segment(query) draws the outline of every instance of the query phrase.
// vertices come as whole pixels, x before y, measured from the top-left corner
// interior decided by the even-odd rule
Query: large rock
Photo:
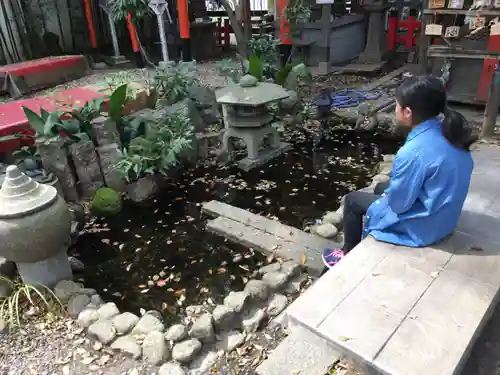
[[[242,322],[242,327],[245,332],[250,333],[257,331],[260,326],[262,322],[266,317],[266,312],[262,309],[253,309],[248,312],[244,318]]]
[[[282,272],[286,274],[288,278],[294,277],[300,274],[301,269],[301,265],[292,260],[293,261],[287,261],[282,264],[280,272]]]
[[[104,181],[106,186],[120,192],[124,192],[126,188],[126,182],[124,178],[120,172],[114,167],[115,163],[123,156],[118,144],[115,143],[98,147],[96,150],[99,157],[99,162],[101,169]]]
[[[201,114],[192,100],[188,98],[172,105],[157,110],[162,116],[175,114],[176,113],[180,113],[189,118],[194,128],[194,133],[200,132],[204,132],[206,128],[206,124],[201,116]]]
[[[249,296],[246,292],[240,291],[238,292],[230,292],[228,296],[225,297],[224,301],[224,305],[225,305],[232,309],[236,312],[241,312],[245,305],[249,297]]]
[[[159,370],[159,375],[187,375],[183,368],[177,363],[173,362],[169,362],[161,366]]]
[[[172,352],[172,358],[177,361],[181,363],[187,363],[191,362],[194,357],[198,354],[202,347],[201,342],[197,339],[189,339],[178,343],[174,345]]]
[[[70,154],[72,158],[76,173],[78,177],[80,190],[82,193],[83,197],[92,197],[95,192],[104,185],[103,177],[94,145],[92,141],[88,140],[89,141],[82,141],[71,144],[69,148]]]
[[[0,275],[8,279],[12,279],[15,273],[15,266],[14,262],[9,261],[2,257],[0,257]],[[11,295],[12,291],[12,285],[6,280],[0,280],[0,298],[5,298]]]
[[[177,342],[185,339],[188,335],[188,328],[185,326],[181,324],[176,324],[169,328],[165,335],[165,339],[168,341]]]
[[[218,106],[216,102],[216,98],[215,94],[213,90],[207,87],[194,85],[189,88],[188,93],[189,98],[194,102],[197,108],[200,112],[202,117],[207,124],[213,124],[217,122],[219,118]]]
[[[111,347],[113,350],[117,350],[125,354],[130,356],[134,359],[138,359],[142,356],[142,351],[141,347],[133,337],[129,335],[119,337],[112,343]]]
[[[129,312],[125,312],[112,318],[112,323],[116,330],[118,335],[123,335],[131,331],[139,321],[139,317]]]
[[[142,346],[143,354],[146,360],[154,365],[158,365],[163,363],[169,359],[170,354],[163,333],[157,331],[153,331],[147,335],[144,341]]]
[[[209,351],[204,353],[194,360],[190,367],[190,375],[204,375],[212,371],[209,371],[214,367],[218,359],[218,354],[213,351]]]
[[[217,305],[212,314],[213,316],[213,320],[215,327],[218,331],[226,330],[226,329],[230,328],[233,323],[235,316],[235,311],[229,307],[225,305]]]
[[[77,295],[73,295],[68,302],[67,311],[70,316],[74,318],[78,317],[79,315],[90,302],[90,297],[87,295],[83,294],[79,294]]]
[[[275,262],[262,267],[258,270],[258,273],[263,275],[268,273],[271,272],[275,272],[280,271],[281,267],[281,265],[279,262]]]
[[[199,317],[193,324],[190,330],[189,335],[193,338],[199,339],[203,342],[213,342],[215,337],[214,332],[213,321],[213,317],[210,313],[206,313]]]
[[[132,332],[133,335],[139,334],[146,335],[154,331],[163,332],[165,328],[164,324],[158,319],[154,316],[150,314],[146,314],[141,317],[139,321],[133,329]]]
[[[78,316],[77,320],[80,325],[85,328],[87,328],[91,325],[99,320],[99,315],[96,309],[92,308],[87,308],[80,312]]]
[[[120,313],[115,303],[111,302],[110,302],[101,306],[97,311],[99,315],[99,320],[102,321],[109,320],[120,314]]]
[[[269,317],[274,317],[278,315],[286,308],[288,301],[287,297],[281,294],[274,294],[271,298],[268,305],[267,310],[266,310]]]
[[[285,293],[292,294],[294,294],[300,292],[303,285],[307,282],[308,278],[309,277],[305,274],[300,274],[296,276],[295,276],[288,284],[285,289]]]
[[[251,299],[263,301],[267,299],[269,295],[269,288],[267,284],[263,281],[259,280],[250,280],[246,285],[244,289],[244,290],[248,295]]]
[[[312,227],[312,231],[322,237],[327,238],[331,238],[335,236],[338,232],[337,228],[333,225],[329,223],[323,223]]]
[[[62,280],[55,285],[54,289],[54,293],[57,298],[63,303],[69,302],[70,297],[78,293],[82,288],[82,286],[70,280]]]
[[[89,335],[94,336],[100,342],[104,344],[108,344],[113,341],[116,336],[116,330],[110,321],[99,321],[89,326],[88,331]]]
[[[329,212],[328,212],[323,216],[322,220],[324,223],[328,223],[333,225],[337,227],[338,226],[342,223],[342,216],[340,213],[333,211]]]
[[[270,272],[262,276],[262,281],[266,283],[272,290],[280,289],[285,285],[288,279],[288,277],[285,273],[279,272]]]
[[[240,346],[245,342],[246,336],[245,334],[235,330],[236,331],[231,331],[224,335],[222,339],[217,345],[218,348],[225,351],[227,353],[229,353],[235,349]]]

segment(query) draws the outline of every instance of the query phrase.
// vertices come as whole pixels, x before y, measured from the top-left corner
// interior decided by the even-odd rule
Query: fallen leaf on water
[[[96,341],[93,346],[93,349],[97,351],[101,350],[103,346],[100,342]]]
[[[158,280],[157,282],[157,286],[159,287],[162,287],[166,285],[166,281],[161,279],[162,280]]]
[[[83,364],[88,365],[90,364],[98,358],[96,357],[87,357],[83,359],[80,362]]]
[[[148,292],[149,291],[149,287],[148,289],[144,289],[139,292],[143,294],[144,294]]]
[[[104,355],[97,361],[101,366],[105,364],[109,361],[111,357],[108,355]]]
[[[301,256],[300,260],[300,264],[302,265],[306,265],[307,263],[307,258],[305,254],[303,253]]]
[[[341,341],[346,342],[352,339],[352,338],[345,336],[340,336],[339,339]]]

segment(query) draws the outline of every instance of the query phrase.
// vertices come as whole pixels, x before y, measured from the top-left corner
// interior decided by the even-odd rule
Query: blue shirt
[[[389,187],[382,196],[369,207],[366,215],[364,236],[369,235],[380,241],[413,247],[423,247],[437,242],[445,237],[455,229],[468,192],[473,166],[473,160],[470,152],[458,149],[451,145],[442,134],[442,122],[436,118],[421,123],[410,132],[403,147],[396,154]]]

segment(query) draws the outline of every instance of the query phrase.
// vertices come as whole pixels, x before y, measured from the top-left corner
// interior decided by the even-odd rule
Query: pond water
[[[314,148],[312,135],[302,132],[294,132],[286,136],[293,145],[292,150],[263,167],[245,173],[234,166],[220,167],[208,162],[193,169],[182,170],[177,180],[148,205],[138,206],[127,202],[120,216],[109,220],[95,219],[87,224],[74,249],[77,257],[87,265],[81,279],[86,286],[97,289],[105,300],[115,302],[120,309],[139,313],[140,309],[156,309],[174,321],[183,315],[185,306],[204,303],[218,303],[232,290],[241,290],[253,271],[267,262],[264,256],[247,248],[229,242],[205,231],[206,218],[200,216],[201,203],[216,199],[265,216],[279,219],[283,223],[302,229],[329,210],[337,209],[342,196],[369,183],[373,168],[380,159],[382,154],[394,153],[399,145],[398,141],[387,136],[349,131],[335,131]]]

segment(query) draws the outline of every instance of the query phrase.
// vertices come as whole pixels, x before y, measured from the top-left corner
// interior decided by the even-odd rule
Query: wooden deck
[[[423,248],[407,248],[378,242],[369,237],[348,254],[342,261],[320,279],[290,306],[286,312],[288,319],[327,340],[344,354],[366,365],[369,373],[400,375],[444,375],[459,374],[472,346],[497,305],[500,286],[500,168],[500,147],[481,146],[474,154],[475,167],[468,196],[460,222],[455,233],[448,239],[434,246]]]
[[[319,275],[324,267],[321,257],[322,249],[327,248],[333,248],[340,247],[337,243],[283,224],[277,221],[268,219],[245,210],[214,200],[202,205],[202,211],[209,215],[218,217],[207,223],[207,230],[225,237],[233,241],[255,249],[267,254],[274,254],[283,258],[297,261],[306,266],[311,274]]]

